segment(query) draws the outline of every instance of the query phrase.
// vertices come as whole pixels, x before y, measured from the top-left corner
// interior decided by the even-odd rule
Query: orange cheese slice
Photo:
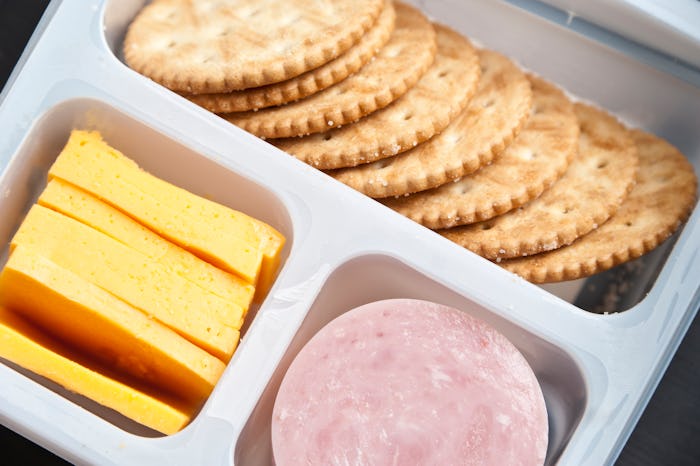
[[[0,276],[0,304],[25,316],[61,340],[118,370],[184,398],[200,404],[208,397],[225,368],[224,363],[171,330],[104,290],[48,260],[29,248],[18,246],[14,250]]]
[[[52,179],[38,199],[39,204],[73,218],[170,267],[178,274],[226,300],[233,302],[246,311],[250,305],[255,292],[255,288],[237,276],[224,271],[203,260],[156,234],[133,219],[83,190],[59,179]]]
[[[263,257],[260,239],[252,218],[242,213],[198,196],[158,178],[142,170],[131,160],[104,142],[98,132],[76,131],[72,132],[66,145],[50,169],[49,179],[58,178],[69,182],[92,194],[135,219],[160,235],[218,267],[238,275],[249,283],[256,285]]]
[[[240,307],[204,290],[156,261],[108,236],[73,219],[39,205],[33,205],[11,242],[11,248],[21,245],[34,250],[58,265],[111,293],[176,331],[186,338],[222,360],[229,361],[239,339],[239,329],[243,321],[243,312]]]
[[[133,387],[115,378],[105,375],[108,371],[88,362],[74,351],[39,330],[23,318],[0,306],[0,356],[34,373],[44,377],[62,386],[68,390],[82,395],[131,419],[166,435],[176,433],[189,423],[196,411],[193,407],[166,395],[150,393]]]

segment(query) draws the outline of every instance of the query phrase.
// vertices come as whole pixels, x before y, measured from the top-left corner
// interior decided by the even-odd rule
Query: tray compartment
[[[235,448],[235,464],[271,464],[272,460],[270,433],[270,420],[276,394],[285,372],[293,359],[308,340],[326,324],[346,311],[366,303],[391,298],[408,298],[428,300],[451,306],[464,311],[491,324],[510,339],[526,358],[536,374],[543,391],[548,410],[550,430],[547,464],[554,464],[566,445],[586,408],[587,400],[586,385],[582,371],[572,357],[562,349],[520,327],[492,313],[487,309],[458,294],[421,272],[390,256],[379,254],[359,256],[341,264],[329,276],[277,367],[241,433]]]
[[[700,173],[700,142],[691,127],[700,125],[700,90],[670,75],[663,75],[649,66],[610,47],[536,15],[542,7],[532,0],[489,2],[481,0],[406,0],[420,8],[436,21],[445,23],[474,40],[478,45],[502,52],[527,69],[540,74],[571,93],[574,97],[601,105],[632,126],[645,128],[677,145]],[[546,285],[545,289],[584,310],[603,314],[629,310],[641,302],[653,286],[679,235],[675,235],[657,248],[657,252],[586,280]],[[102,18],[106,44],[116,59],[122,61],[122,42],[130,22],[147,1],[141,0],[116,1],[108,0],[105,5]],[[625,43],[617,47],[624,47],[626,52],[637,52],[638,57],[648,60],[643,47]],[[545,53],[543,43],[549,48]]]
[[[293,239],[292,223],[286,206],[275,194],[207,157],[168,137],[106,103],[93,99],[78,98],[65,101],[45,111],[28,132],[23,142],[0,179],[0,212],[4,213],[0,227],[0,269],[7,260],[11,238],[45,186],[48,170],[68,139],[73,128],[99,130],[108,143],[134,160],[144,169],[161,178],[197,194],[266,221],[288,238],[281,259],[280,272],[287,260]],[[86,398],[69,392],[58,385],[12,364],[8,364],[30,378],[128,432],[151,437],[160,435]],[[243,329],[243,336],[261,306],[260,302],[251,306]]]

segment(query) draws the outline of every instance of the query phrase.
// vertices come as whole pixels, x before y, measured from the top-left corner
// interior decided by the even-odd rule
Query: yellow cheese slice
[[[173,185],[142,170],[131,160],[104,142],[98,132],[73,131],[66,145],[49,171],[49,179],[60,178],[85,190],[137,220],[160,235],[209,262],[239,276],[251,284],[256,284],[263,256],[260,239],[252,218],[242,213],[203,198]]]
[[[59,179],[52,179],[37,200],[39,204],[73,218],[127,245],[173,269],[178,274],[226,300],[236,303],[245,311],[249,308],[255,292],[255,288],[237,276],[224,271],[201,259],[158,235],[123,213],[81,189]]]
[[[261,245],[263,253],[263,259],[254,298],[255,302],[261,302],[270,290],[275,279],[280,265],[282,249],[285,243],[285,237],[278,231],[268,224],[255,220],[255,226],[261,239]]]
[[[191,401],[201,404],[209,395],[225,368],[224,363],[179,335],[111,294],[50,261],[27,247],[17,246],[0,274],[0,304],[20,313],[47,330],[51,334],[119,371]]]
[[[58,265],[78,275],[85,280],[95,284],[163,323],[191,341],[222,360],[228,361],[233,353],[239,337],[239,330],[243,320],[243,312],[240,307],[206,291],[168,269],[158,262],[108,236],[73,219],[39,205],[33,205],[11,242],[11,249],[21,244],[36,251]]]
[[[34,373],[44,377],[62,386],[66,389],[86,397],[102,405],[112,409],[141,424],[167,435],[176,433],[189,423],[196,411],[193,407],[166,395],[149,393],[132,387],[117,379],[109,377],[104,371],[94,364],[85,363],[82,357],[66,346],[40,331],[24,319],[10,311],[0,306],[0,356]]]

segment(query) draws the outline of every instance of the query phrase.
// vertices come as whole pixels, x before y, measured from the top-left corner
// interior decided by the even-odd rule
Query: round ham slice
[[[500,333],[484,322],[455,309],[426,301],[396,299],[370,303],[345,313],[328,324],[307,343],[291,364],[282,382],[274,405],[272,421],[272,442],[276,465],[539,465],[544,462],[548,438],[548,423],[544,399],[536,377],[521,353]]]

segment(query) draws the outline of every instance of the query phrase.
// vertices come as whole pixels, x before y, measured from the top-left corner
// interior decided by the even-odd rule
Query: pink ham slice
[[[370,303],[343,314],[327,325],[310,340],[294,360],[284,378],[274,405],[272,424],[273,453],[277,465],[538,465],[544,462],[548,438],[547,414],[543,396],[537,380],[526,360],[506,338],[489,325],[455,309],[424,301],[398,299]]]

